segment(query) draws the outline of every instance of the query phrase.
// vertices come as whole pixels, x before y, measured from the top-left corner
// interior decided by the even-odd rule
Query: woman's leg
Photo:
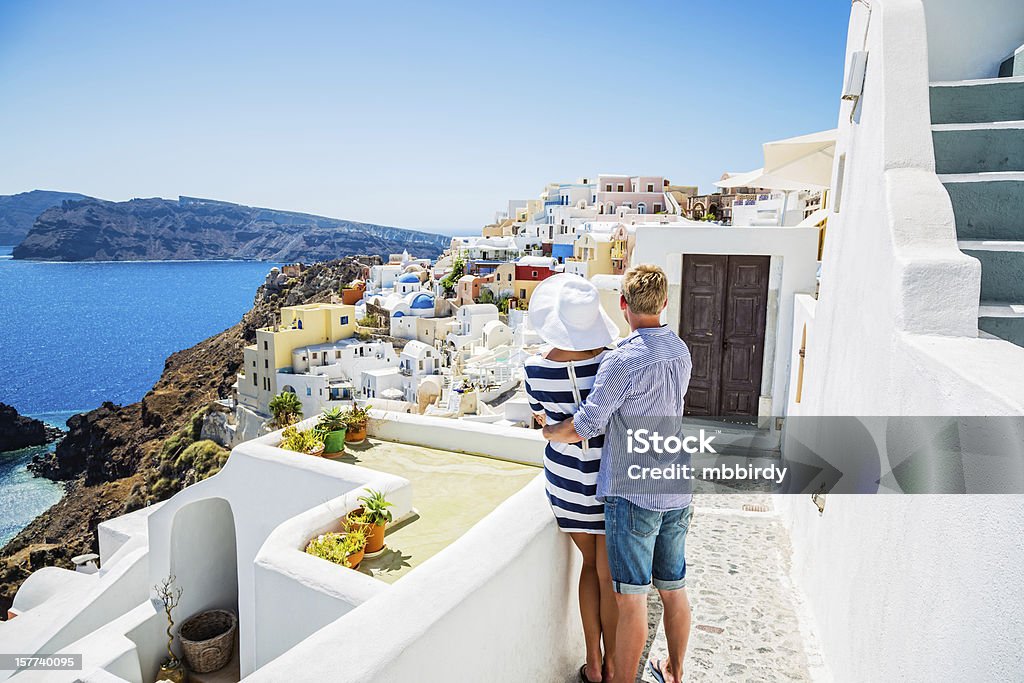
[[[598,575],[600,596],[600,619],[605,651],[604,668],[605,680],[611,680],[614,675],[615,638],[618,616],[607,554],[606,538],[603,534],[595,536],[596,564],[596,570]]]
[[[585,671],[588,681],[602,681],[601,623],[601,599],[597,566],[596,545],[597,535],[584,533],[570,533],[571,538],[584,557],[579,582],[579,603],[586,645],[586,667]]]

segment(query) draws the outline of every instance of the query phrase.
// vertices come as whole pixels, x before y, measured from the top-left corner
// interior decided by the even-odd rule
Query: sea
[[[12,260],[12,247],[0,246],[0,401],[14,406],[19,412],[62,427],[69,416],[98,407],[104,400],[124,405],[139,400],[158,379],[167,357],[235,324],[251,306],[257,288],[273,263],[230,261],[55,263]],[[59,500],[64,486],[32,475],[25,469],[33,455],[48,447],[0,453],[0,546],[8,541],[38,515]]]

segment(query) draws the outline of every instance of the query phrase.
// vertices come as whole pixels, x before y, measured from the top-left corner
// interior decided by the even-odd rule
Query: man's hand
[[[546,426],[546,414],[542,412],[534,413],[533,416],[535,422],[537,426],[542,427]]]
[[[571,418],[554,425],[549,425],[544,427],[542,431],[544,438],[551,442],[572,443],[576,443],[584,440],[576,433],[573,421]]]

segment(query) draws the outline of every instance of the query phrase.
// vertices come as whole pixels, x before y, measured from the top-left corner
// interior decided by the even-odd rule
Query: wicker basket
[[[235,634],[237,630],[237,617],[232,611],[216,609],[202,612],[187,619],[180,627],[179,636],[185,658],[191,670],[197,673],[209,673],[223,668],[232,658],[234,647]]]

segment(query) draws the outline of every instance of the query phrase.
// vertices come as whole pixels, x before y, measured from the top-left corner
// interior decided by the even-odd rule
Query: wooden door
[[[686,414],[701,416],[757,416],[761,383],[770,256],[684,255],[680,335],[689,347],[693,364],[690,386],[686,398]]]
[[[685,414],[690,415],[717,416],[720,398],[722,359],[722,327],[727,275],[728,255],[684,255],[683,271],[681,314],[679,335],[687,345],[691,354],[692,368],[689,387],[685,400]]]

